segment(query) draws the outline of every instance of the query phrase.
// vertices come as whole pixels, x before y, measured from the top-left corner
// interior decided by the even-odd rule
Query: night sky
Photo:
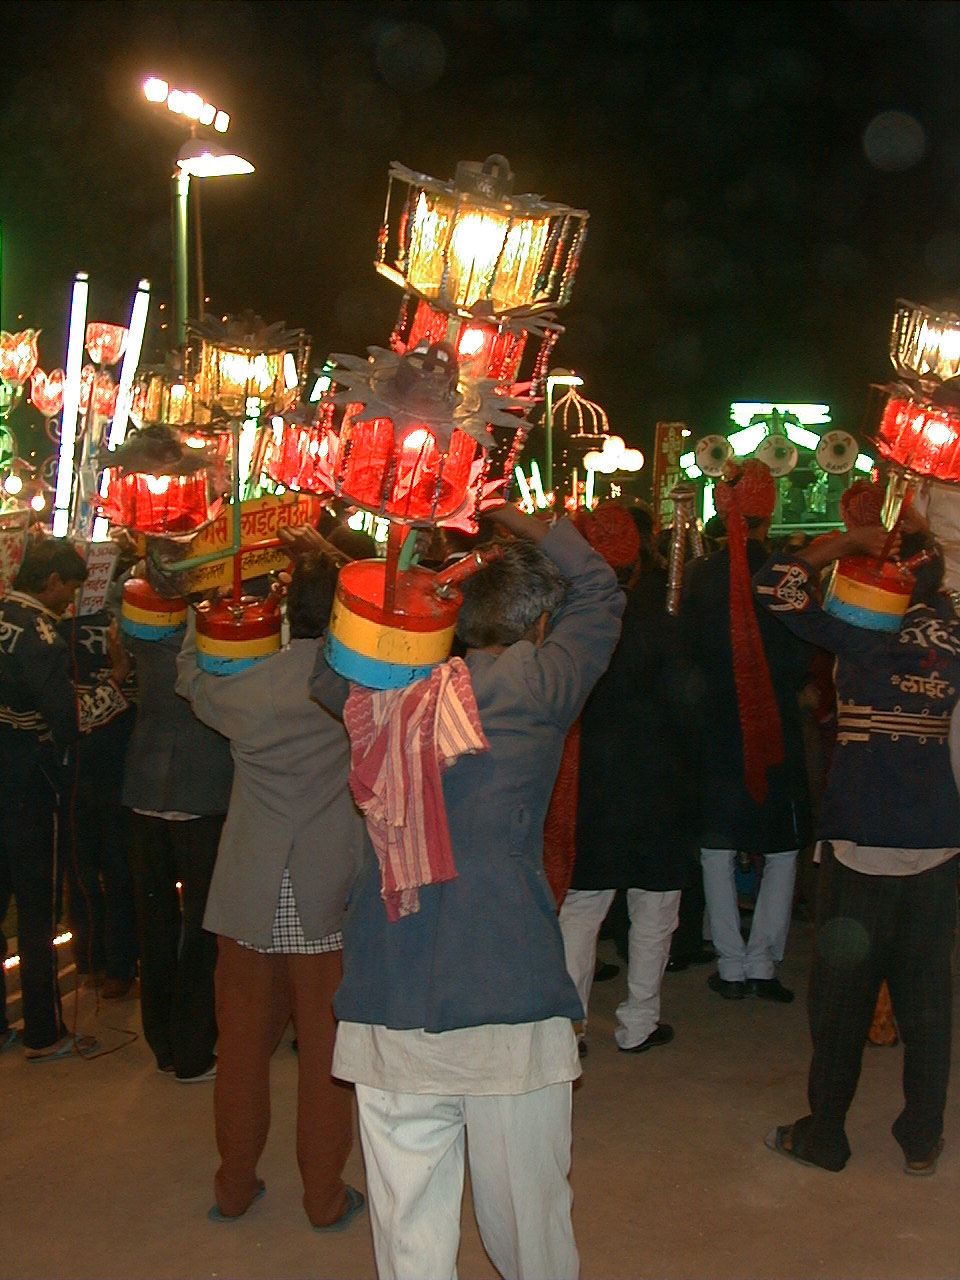
[[[256,164],[255,175],[202,183],[206,289],[216,314],[251,307],[267,321],[285,320],[313,334],[315,358],[387,342],[401,295],[372,270],[390,160],[448,179],[459,161],[503,152],[517,175],[514,188],[591,210],[590,233],[554,363],[575,367],[627,442],[648,450],[657,418],[685,418],[696,436],[723,428],[730,399],[825,400],[834,406],[834,424],[858,430],[869,383],[888,377],[887,336],[896,297],[931,303],[957,296],[960,262],[960,4],[935,0],[919,3],[576,3],[530,0],[275,3],[6,3],[0,117],[2,144],[3,328],[42,326],[41,365],[63,365],[69,288],[78,267],[91,272],[91,318],[124,322],[138,277],[150,277],[158,300],[171,301],[170,172],[186,130],[170,113],[145,103],[139,85],[148,73],[199,92],[233,116],[227,141]],[[164,341],[154,310],[153,351]]]

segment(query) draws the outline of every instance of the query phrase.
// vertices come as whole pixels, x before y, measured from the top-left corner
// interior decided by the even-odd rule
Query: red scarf
[[[769,517],[772,513],[777,494],[768,466],[751,458],[716,485],[715,499],[717,510],[726,525],[730,563],[730,608],[733,667],[743,746],[744,779],[748,793],[758,806],[764,803],[768,789],[767,769],[784,761],[782,725],[754,607],[751,575],[747,558],[747,517]]]

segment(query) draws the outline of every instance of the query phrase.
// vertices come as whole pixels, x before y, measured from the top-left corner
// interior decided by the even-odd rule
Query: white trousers
[[[680,891],[658,892],[629,888],[626,897],[630,922],[628,949],[628,995],[616,1010],[618,1022],[614,1037],[621,1048],[628,1049],[638,1045],[654,1031],[659,1023],[661,983],[669,955],[671,937],[678,923]],[[597,936],[615,896],[615,890],[569,890],[558,917],[564,944],[567,969],[576,986],[584,1008],[584,1029],[596,962]]]
[[[572,1193],[570,1183],[572,1089],[569,1081],[519,1095],[463,1096],[396,1093],[357,1084],[356,1091],[377,1271],[380,1280],[455,1280],[464,1174],[464,1150],[466,1137],[476,1217],[484,1247],[504,1280],[578,1280],[579,1260],[571,1222]]]
[[[743,941],[735,880],[735,850],[703,848],[701,852],[705,898],[713,944],[718,954],[718,973],[723,980],[768,979],[775,975],[775,967],[783,958],[791,916],[798,850],[764,854],[764,868],[748,940]]]

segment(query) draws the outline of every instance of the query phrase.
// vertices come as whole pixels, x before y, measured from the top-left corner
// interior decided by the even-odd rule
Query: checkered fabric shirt
[[[307,941],[304,936],[288,869],[284,868],[278,905],[272,929],[270,945],[263,949],[238,940],[239,946],[265,954],[301,954],[314,955],[342,950],[343,942],[340,930],[318,940]]]

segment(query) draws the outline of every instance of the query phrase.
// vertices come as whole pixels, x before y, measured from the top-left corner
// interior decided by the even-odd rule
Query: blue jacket
[[[753,579],[758,601],[799,636],[835,654],[838,709],[837,739],[818,828],[823,839],[849,840],[865,846],[903,848],[947,848],[960,846],[960,802],[951,767],[948,737],[952,710],[960,695],[960,623],[946,597],[939,597],[935,607],[917,603],[908,610],[898,632],[886,633],[853,626],[825,612],[820,605],[818,576],[800,559],[774,555]]]
[[[566,520],[559,522],[539,545],[569,580],[566,600],[542,646],[521,640],[498,655],[483,650],[469,653],[467,660],[489,751],[462,758],[442,776],[457,879],[419,889],[420,911],[389,923],[380,895],[380,870],[368,839],[361,876],[351,896],[344,931],[344,978],[333,1005],[339,1020],[437,1032],[477,1025],[533,1022],[556,1016],[581,1018],[582,1007],[566,969],[555,907],[542,866],[543,824],[567,731],[608,662],[618,637],[624,602],[612,571]],[[332,709],[342,708],[348,686],[319,659],[312,686],[315,696]]]

